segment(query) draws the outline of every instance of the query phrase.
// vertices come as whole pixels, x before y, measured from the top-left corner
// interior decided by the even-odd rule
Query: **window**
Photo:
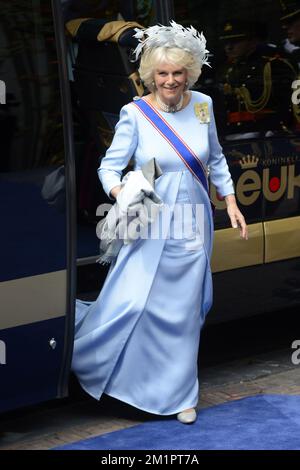
[[[298,75],[298,56],[300,61],[300,49],[295,32],[294,43],[287,39],[288,30],[282,27],[287,25],[280,19],[283,15],[279,2],[268,0],[230,0],[214,1],[202,0],[182,1],[174,0],[176,21],[186,25],[193,24],[197,29],[204,32],[210,52],[211,70],[205,66],[197,88],[213,97],[218,128],[222,138],[227,141],[269,137],[298,132],[300,120],[298,107],[292,104],[293,84]],[[297,33],[300,41],[300,20]]]

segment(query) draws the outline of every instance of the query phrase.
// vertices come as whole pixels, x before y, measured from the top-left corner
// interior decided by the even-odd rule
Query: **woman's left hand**
[[[242,239],[248,240],[248,230],[244,217],[237,206],[235,196],[231,194],[227,196],[226,195],[225,199],[227,207],[227,211],[231,222],[232,227],[235,228],[239,227],[240,229],[240,235]]]

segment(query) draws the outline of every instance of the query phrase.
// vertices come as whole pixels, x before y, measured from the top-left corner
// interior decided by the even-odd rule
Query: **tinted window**
[[[128,21],[136,21],[144,25],[152,24],[155,19],[154,1],[149,0],[139,1],[87,1],[71,0],[63,3],[65,23],[71,32],[67,37],[68,45],[69,74],[73,106],[77,183],[78,258],[86,258],[97,255],[99,250],[99,241],[96,236],[96,210],[99,204],[105,202],[111,202],[104,193],[98,178],[97,171],[101,159],[112,140],[115,126],[119,118],[119,113],[122,106],[131,101],[133,97],[139,93],[134,80],[137,65],[130,61],[131,47],[130,42],[120,46],[117,42],[105,41],[99,41],[98,35],[106,23],[120,19]],[[77,27],[72,30],[72,24]]]
[[[65,267],[65,251],[66,247],[65,230],[64,154],[64,149],[57,63],[52,14],[49,2],[28,1],[16,2],[1,1],[0,36],[1,40],[0,59],[0,77],[5,86],[5,95],[0,106],[1,135],[0,142],[1,159],[0,163],[1,263],[1,280],[9,279],[62,269]]]
[[[279,2],[268,0],[213,0],[194,0],[188,2],[178,0],[174,2],[175,20],[185,25],[192,24],[206,35],[212,68],[205,67],[196,88],[213,98],[219,136],[232,173],[239,202],[249,223],[265,218],[284,217],[299,214],[299,179],[300,167],[298,154],[300,122],[297,90],[300,86],[295,81],[299,75],[300,51],[300,15],[295,14],[298,8],[297,3],[286,0]],[[227,222],[220,213],[216,215],[216,225],[221,226]]]

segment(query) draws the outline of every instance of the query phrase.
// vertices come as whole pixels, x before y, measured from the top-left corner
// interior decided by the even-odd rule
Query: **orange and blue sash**
[[[176,132],[156,109],[149,103],[142,99],[137,99],[133,103],[141,112],[144,116],[171,146],[191,172],[203,186],[209,198],[209,187],[205,169],[202,163],[193,151]],[[211,209],[214,209],[213,204]]]

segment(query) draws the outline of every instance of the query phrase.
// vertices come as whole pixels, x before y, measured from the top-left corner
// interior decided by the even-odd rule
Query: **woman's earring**
[[[185,92],[188,88],[188,83],[186,80],[185,85]]]
[[[152,81],[152,86],[155,91],[156,88],[155,81]]]

